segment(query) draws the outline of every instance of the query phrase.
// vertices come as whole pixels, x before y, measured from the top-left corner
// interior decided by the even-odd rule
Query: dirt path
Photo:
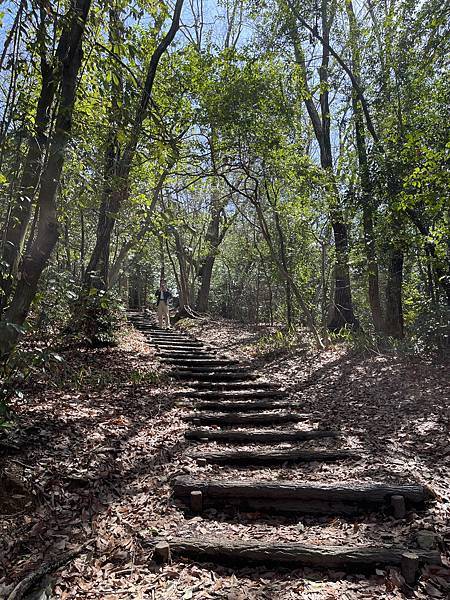
[[[35,494],[23,496],[23,507],[2,520],[3,566],[6,574],[0,584],[16,581],[33,567],[92,538],[91,549],[57,573],[55,597],[62,598],[359,598],[404,598],[404,580],[391,559],[365,576],[347,565],[325,568],[257,565],[240,563],[240,569],[175,557],[172,565],[159,566],[151,559],[156,541],[181,538],[211,538],[240,544],[251,541],[275,546],[302,545],[402,546],[417,550],[417,535],[424,530],[436,532],[439,552],[445,543],[448,480],[445,460],[446,436],[446,411],[443,367],[419,362],[420,377],[410,378],[411,370],[396,359],[350,357],[340,350],[314,357],[294,353],[281,361],[267,356],[250,360],[257,333],[244,332],[251,343],[245,343],[234,330],[212,324],[195,333],[211,342],[220,331],[220,353],[210,349],[188,344],[189,348],[160,348],[160,358],[177,370],[187,384],[207,367],[220,379],[198,386],[176,385],[160,375],[160,364],[141,336],[132,334],[128,346],[83,357],[78,366],[94,363],[74,392],[73,371],[67,374],[67,391],[50,392],[46,381],[31,392],[19,410],[24,428],[13,441],[19,449],[6,462]],[[186,475],[198,481],[244,481],[306,483],[311,487],[346,482],[430,485],[441,497],[423,507],[407,500],[407,519],[395,519],[389,502],[357,508],[356,514],[339,515],[337,510],[312,515],[289,509],[289,503],[277,496],[277,515],[260,501],[223,503],[202,494],[203,507],[189,507],[191,494],[179,491]],[[186,422],[194,402],[210,403],[209,415],[217,418],[215,389],[226,374],[229,403],[241,402],[240,413],[244,418],[256,412],[244,403],[259,403],[258,413],[267,414],[263,401],[272,400],[277,412],[307,415],[291,423],[250,426]],[[291,430],[298,436],[322,430],[324,437],[271,443],[270,450],[284,456],[271,457],[267,464],[254,464],[254,458],[268,449],[267,443],[230,443],[226,440],[207,440],[198,430],[231,432],[273,430],[274,435]],[[417,598],[446,598],[449,582],[447,569],[433,566],[422,569],[420,583],[411,593]],[[358,455],[335,460],[299,462],[299,456],[285,456],[292,451],[327,453],[346,450]],[[269,386],[258,388],[250,373],[242,371],[242,360],[262,369]],[[282,391],[282,397],[266,393],[273,389]],[[222,411],[222,418],[228,419],[234,410]],[[230,452],[241,454],[230,465]],[[337,439],[330,429],[341,431]],[[287,400],[290,406],[275,406]],[[263,392],[252,399],[252,391]]]

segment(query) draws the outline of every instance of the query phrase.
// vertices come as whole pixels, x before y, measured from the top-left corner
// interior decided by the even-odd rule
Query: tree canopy
[[[3,3],[0,64],[0,215],[2,226],[0,273],[0,353],[4,365],[13,359],[23,334],[73,335],[86,344],[111,344],[121,306],[150,307],[161,276],[179,296],[179,316],[210,312],[229,318],[307,328],[319,346],[329,343],[329,335],[365,335],[379,341],[401,340],[419,350],[447,346],[450,294],[449,169],[449,5],[438,0],[381,2],[377,0],[264,0],[205,0],[182,2],[71,0],[61,1],[15,0]]]

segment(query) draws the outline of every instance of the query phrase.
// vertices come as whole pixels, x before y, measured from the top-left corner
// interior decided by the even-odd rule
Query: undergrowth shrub
[[[413,323],[407,327],[407,337],[406,341],[410,349],[415,353],[435,351],[445,352],[450,350],[450,306],[432,304],[430,300],[423,300],[418,307],[417,315]]]
[[[73,317],[68,332],[73,340],[94,348],[116,346],[118,342],[118,336],[121,326],[125,321],[125,309],[122,303],[112,292],[97,291],[94,287],[90,292],[82,297],[78,302],[73,305]]]
[[[258,356],[278,355],[298,349],[306,349],[310,347],[311,343],[311,339],[310,334],[303,329],[289,328],[291,329],[280,330],[263,335],[255,345],[256,353]]]

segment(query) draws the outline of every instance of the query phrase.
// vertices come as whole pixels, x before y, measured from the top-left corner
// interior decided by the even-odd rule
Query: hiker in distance
[[[166,328],[170,329],[169,300],[173,298],[172,293],[168,289],[165,281],[161,279],[159,289],[155,291],[158,323],[160,328]]]

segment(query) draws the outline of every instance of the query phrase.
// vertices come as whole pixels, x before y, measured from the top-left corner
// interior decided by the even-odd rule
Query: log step
[[[165,351],[162,352],[158,351],[157,352],[158,357],[162,360],[171,359],[176,360],[180,359],[185,360],[191,360],[189,359],[198,360],[206,360],[208,359],[213,360],[217,360],[217,355],[203,351],[194,352],[176,351],[171,352]]]
[[[140,323],[139,327],[144,330],[150,331],[155,335],[169,335],[167,336],[176,335],[181,335],[180,333],[176,331],[171,329],[169,330],[158,329],[154,324],[144,323]]]
[[[158,350],[167,350],[190,351],[197,351],[201,349],[207,349],[207,347],[200,343],[192,343],[186,344],[188,343],[162,342],[158,342],[147,340],[147,344],[148,343],[154,346]]]
[[[200,457],[208,463],[217,464],[236,464],[259,465],[290,462],[328,462],[348,459],[351,458],[356,459],[361,457],[357,453],[346,450],[329,450],[305,451],[294,449],[283,449],[279,450],[269,450],[245,451],[241,450],[233,451],[219,451],[213,452],[191,453],[188,455],[197,461]]]
[[[404,547],[362,546],[315,546],[289,542],[267,543],[256,540],[228,540],[221,538],[210,538],[202,536],[201,538],[174,538],[169,542],[171,554],[175,556],[179,556],[202,561],[240,566],[250,564],[275,564],[296,567],[309,567],[353,571],[357,570],[371,571],[378,567],[391,566],[401,566],[405,561],[405,555],[413,554],[417,563],[417,569],[424,564],[442,565],[440,554],[436,551],[410,550]]]
[[[156,335],[150,331],[146,331],[147,335],[154,341],[167,342],[177,341],[181,342],[202,343],[197,340],[188,336],[184,335],[173,335],[175,334],[167,335]]]
[[[169,343],[195,343],[195,340],[192,340],[186,337],[176,336],[171,336],[163,337],[150,335],[150,339],[154,342],[162,343],[160,342]]]
[[[155,342],[147,341],[146,342],[154,347],[157,353],[162,353],[166,352],[171,353],[176,352],[178,357],[181,354],[185,355],[190,353],[197,354],[209,353],[213,352],[213,350],[200,345],[181,345],[172,343],[170,344],[160,344]]]
[[[294,430],[252,430],[248,431],[234,430],[189,429],[185,431],[185,438],[192,440],[204,440],[228,443],[257,444],[261,444],[291,442],[299,442],[313,439],[330,438],[335,438],[339,436],[339,433],[335,431],[319,430],[310,430],[306,431]]]
[[[192,364],[187,365],[177,363],[173,364],[166,364],[173,369],[183,372],[208,373],[225,373],[248,374],[253,372],[249,369],[240,367],[239,365],[220,364],[216,364],[208,365],[210,364],[201,365],[203,364],[198,365]]]
[[[244,391],[248,389],[253,391],[257,389],[260,390],[274,390],[273,385],[266,381],[245,382],[245,381],[232,382],[232,381],[209,383],[199,381],[195,386],[198,390],[206,389],[209,393],[213,393],[217,391],[231,391],[240,390]],[[196,394],[199,392],[192,392]]]
[[[172,330],[156,330],[154,329],[150,330],[149,328],[149,332],[150,331],[152,336],[156,338],[174,338],[191,339],[195,339],[186,334],[182,333]]]
[[[253,374],[244,372],[216,371],[203,371],[205,372],[197,371],[193,371],[171,370],[171,376],[179,379],[183,379],[205,381],[220,381],[237,380],[235,381],[250,380],[256,378]]]
[[[191,491],[201,491],[203,500],[203,508],[231,505],[245,511],[264,511],[275,514],[354,515],[369,510],[391,508],[392,497],[402,496],[407,507],[422,508],[425,500],[430,496],[422,485],[395,485],[375,483],[356,482],[344,484],[327,485],[319,483],[301,484],[284,481],[273,482],[212,480],[198,480],[183,476],[175,479],[173,487],[174,497],[189,505]]]
[[[271,425],[277,423],[300,422],[308,419],[311,415],[278,411],[279,412],[243,413],[236,413],[232,414],[222,413],[193,413],[188,415],[183,419],[199,424],[236,425],[249,426],[257,424],[264,424]]]
[[[268,399],[266,400],[229,401],[224,400],[218,401],[207,401],[184,404],[197,410],[206,410],[228,412],[238,411],[243,412],[259,410],[273,410],[291,408],[300,408],[300,406],[296,405],[289,401],[280,401]]]
[[[278,399],[283,398],[285,394],[276,390],[271,391],[269,390],[262,391],[258,390],[243,390],[241,391],[237,390],[233,391],[202,392],[193,392],[189,391],[180,393],[179,395],[188,398],[193,398],[203,402],[229,401],[260,400],[270,400],[274,401]]]
[[[228,359],[223,359],[212,357],[213,358],[203,357],[204,358],[197,357],[193,358],[185,357],[167,357],[163,356],[165,357],[161,357],[165,363],[172,365],[177,365],[191,367],[214,366],[221,366],[238,365],[237,361],[232,360]]]

